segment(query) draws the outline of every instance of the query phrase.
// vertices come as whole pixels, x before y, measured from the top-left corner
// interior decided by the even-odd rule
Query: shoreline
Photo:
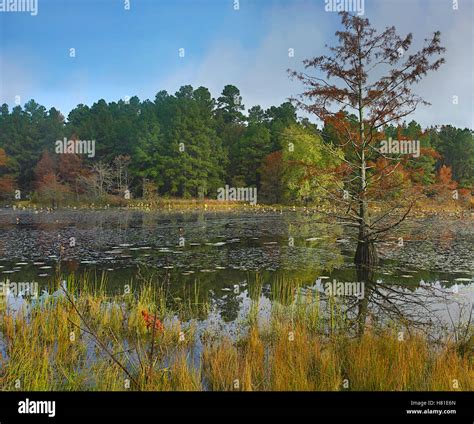
[[[230,201],[223,201],[212,199],[191,199],[169,198],[156,201],[132,200],[120,205],[85,203],[66,205],[52,208],[41,204],[24,201],[11,204],[4,203],[0,205],[0,210],[24,211],[41,212],[68,211],[73,210],[86,211],[90,210],[95,211],[107,210],[153,212],[249,212],[272,213],[295,212],[328,214],[342,212],[326,206],[310,205],[306,206],[281,204],[252,204],[244,202]],[[469,217],[474,218],[474,208],[467,205],[463,206],[458,203],[450,202],[443,204],[423,201],[414,206],[407,218],[417,217],[446,216],[455,216],[461,218]],[[379,207],[371,207],[372,212],[376,214],[384,211]]]

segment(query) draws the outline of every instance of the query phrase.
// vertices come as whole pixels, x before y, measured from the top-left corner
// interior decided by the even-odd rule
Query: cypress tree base
[[[358,242],[355,256],[354,261],[357,267],[365,267],[370,268],[378,264],[378,256],[376,247],[373,242],[369,242],[361,241],[363,242]]]

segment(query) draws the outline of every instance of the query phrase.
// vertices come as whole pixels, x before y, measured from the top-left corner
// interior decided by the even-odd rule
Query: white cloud
[[[268,28],[266,34],[255,47],[246,49],[237,38],[227,38],[217,41],[199,62],[183,66],[181,71],[159,84],[174,93],[181,85],[190,84],[196,87],[202,85],[209,88],[212,94],[217,97],[226,83],[236,85],[241,91],[246,108],[258,104],[264,107],[280,104],[301,91],[299,84],[289,79],[286,70],[290,68],[301,68],[302,59],[327,53],[324,44],[334,45],[335,22],[340,22],[336,14],[323,12],[324,2],[297,2],[290,5],[272,7],[261,26]],[[436,30],[442,30],[442,44],[448,49],[445,55],[447,63],[436,72],[427,75],[422,82],[414,87],[414,91],[433,105],[419,108],[408,120],[415,119],[424,126],[449,123],[457,126],[473,128],[473,114],[472,13],[472,3],[460,2],[461,6],[469,10],[453,11],[451,1],[425,0],[384,0],[375,2],[365,1],[365,15],[380,32],[387,26],[395,26],[399,34],[404,35],[413,32],[415,49]],[[291,60],[288,56],[288,48],[294,48],[295,56]],[[459,95],[459,105],[452,105],[453,95]]]
[[[379,28],[394,25],[401,36],[412,31],[414,39],[414,48],[419,47],[425,38],[429,38],[435,30],[441,31],[441,41],[446,50],[444,56],[447,62],[437,71],[429,74],[414,88],[415,92],[431,103],[431,106],[420,106],[414,115],[406,119],[414,119],[420,122],[423,126],[441,124],[449,124],[461,127],[474,128],[474,98],[473,35],[472,21],[473,17],[473,2],[459,0],[459,10],[453,10],[451,1],[429,0],[386,0],[378,2],[373,2],[373,9],[366,6],[366,13],[373,24]],[[459,96],[459,105],[453,105],[453,96]]]
[[[328,15],[323,11],[323,5],[297,3],[292,5],[274,7],[267,15],[261,25],[269,29],[256,47],[245,48],[237,38],[228,38],[217,41],[210,49],[207,55],[197,64],[184,66],[181,72],[172,76],[161,84],[173,92],[184,84],[191,84],[196,87],[201,85],[209,88],[212,94],[217,97],[227,83],[236,85],[241,91],[246,109],[258,104],[264,107],[278,105],[300,91],[299,83],[289,80],[287,72],[287,68],[301,68],[302,59],[324,53],[324,43],[332,33],[329,29]],[[289,58],[289,49],[294,49],[294,57]]]
[[[0,104],[6,103],[14,105],[16,96],[20,96],[21,105],[32,98],[31,94],[38,82],[30,64],[25,60],[21,60],[8,58],[5,54],[0,54]]]

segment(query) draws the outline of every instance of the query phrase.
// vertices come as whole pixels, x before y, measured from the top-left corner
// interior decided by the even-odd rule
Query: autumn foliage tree
[[[437,193],[439,199],[444,201],[447,199],[454,199],[458,197],[459,193],[455,191],[458,185],[456,181],[453,181],[452,176],[452,171],[450,167],[443,165],[439,170],[437,174],[436,179],[435,189]]]
[[[400,154],[396,157],[380,152],[378,148],[385,127],[411,114],[419,105],[428,103],[412,92],[412,86],[420,81],[428,72],[437,70],[445,61],[440,55],[446,50],[440,45],[440,33],[436,31],[419,51],[408,54],[413,38],[411,33],[404,37],[400,37],[393,26],[379,32],[371,26],[368,19],[341,11],[343,30],[335,32],[339,44],[329,48],[330,54],[304,60],[305,69],[316,71],[312,76],[307,72],[290,70],[290,75],[304,85],[304,91],[292,100],[298,107],[315,115],[323,122],[332,121],[334,131],[340,141],[340,146],[344,151],[346,170],[340,191],[332,193],[333,204],[338,204],[344,213],[341,218],[358,229],[357,247],[354,260],[357,266],[368,267],[377,263],[378,257],[375,244],[380,236],[400,224],[410,212],[412,204],[403,211],[396,205],[373,220],[370,208],[370,187],[383,176],[385,167],[374,168],[370,163],[380,157],[385,158],[387,167],[391,167],[394,162],[393,172],[398,169],[397,163],[401,162]]]
[[[40,159],[36,165],[34,170],[35,180],[35,184],[36,188],[40,187],[42,183],[49,174],[56,174],[56,165],[54,161],[49,152],[45,150],[42,154]]]
[[[58,162],[58,175],[62,183],[66,184],[73,192],[76,198],[84,191],[81,187],[80,182],[81,178],[89,174],[89,172],[83,164],[80,156],[75,154],[63,154],[59,155]]]
[[[61,183],[58,174],[57,166],[50,153],[44,150],[34,170],[36,191],[40,199],[49,202],[52,207],[56,207],[70,191],[67,185]]]
[[[0,198],[6,198],[10,197],[13,193],[15,186],[15,178],[11,174],[9,168],[9,163],[10,161],[4,149],[0,148]]]

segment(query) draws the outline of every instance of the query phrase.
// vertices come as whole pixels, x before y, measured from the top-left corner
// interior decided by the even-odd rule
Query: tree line
[[[83,199],[101,201],[122,198],[128,194],[130,198],[166,196],[215,198],[217,190],[227,184],[233,187],[257,187],[259,202],[275,203],[312,204],[323,198],[322,192],[335,182],[327,174],[343,167],[344,151],[339,148],[343,141],[337,128],[340,122],[358,120],[355,116],[343,112],[319,126],[298,115],[295,106],[290,102],[264,109],[258,105],[246,110],[239,89],[231,84],[226,86],[216,100],[205,87],[194,88],[186,84],[173,95],[161,90],[153,100],[141,100],[137,97],[110,103],[100,100],[91,106],[80,104],[69,113],[67,119],[54,107],[48,110],[33,100],[11,109],[4,103],[0,110],[0,196],[1,200],[26,199],[59,203]],[[442,187],[459,189],[466,195],[471,192],[474,181],[474,143],[472,130],[443,125],[424,129],[413,121],[383,128],[384,137],[402,140],[420,140],[421,150],[419,157],[404,161],[391,176],[391,181],[402,180],[404,185],[417,186],[428,196],[435,196]],[[94,156],[74,153],[60,154],[55,151],[56,141],[63,140],[95,140]],[[372,165],[384,170],[383,157],[373,159]],[[380,196],[390,191],[379,185]],[[327,146],[338,153],[328,155]]]

